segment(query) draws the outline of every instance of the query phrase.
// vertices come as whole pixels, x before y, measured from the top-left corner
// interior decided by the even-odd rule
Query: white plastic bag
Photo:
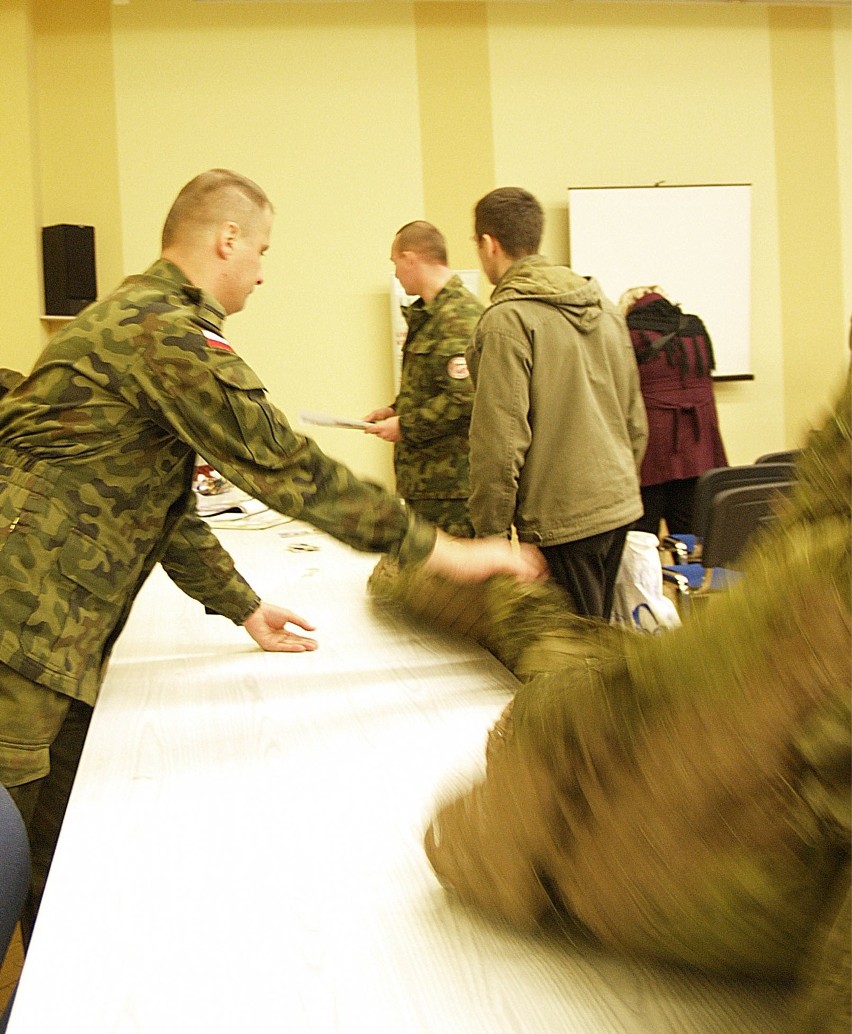
[[[615,586],[611,622],[624,623],[640,631],[657,634],[666,629],[680,626],[681,622],[675,604],[664,595],[661,563],[658,550],[659,542],[658,537],[648,532],[630,531],[627,536]]]

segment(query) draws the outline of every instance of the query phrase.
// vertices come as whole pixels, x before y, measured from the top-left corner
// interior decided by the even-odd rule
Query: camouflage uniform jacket
[[[195,512],[191,482],[196,452],[202,455],[231,482],[276,510],[305,520],[358,549],[390,552],[405,560],[427,556],[435,537],[432,529],[406,518],[394,496],[360,479],[291,429],[284,415],[268,402],[261,381],[222,338],[223,310],[213,298],[190,284],[174,264],[161,259],[142,275],[129,277],[112,296],[88,308],[51,340],[29,376],[0,402],[0,660],[31,680],[93,705],[111,649],[126,620],[133,600],[155,563],[160,562],[181,590],[239,624],[256,609],[259,601],[213,533]]]
[[[396,444],[394,458],[397,490],[404,499],[466,499],[468,494],[468,430],[474,389],[464,365],[464,353],[483,308],[478,299],[465,288],[459,277],[454,275],[429,304],[420,299],[403,310],[409,328],[404,347],[400,389],[393,407],[400,421],[402,440]]]

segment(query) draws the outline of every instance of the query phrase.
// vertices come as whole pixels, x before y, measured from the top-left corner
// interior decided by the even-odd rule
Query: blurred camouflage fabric
[[[462,538],[471,538],[475,537],[469,514],[467,498],[447,498],[431,499],[418,498],[406,500],[407,509],[430,524],[442,529],[450,535]]]
[[[0,367],[0,398],[4,395],[18,384],[24,379],[24,375],[17,371],[7,368]]]
[[[498,579],[463,594],[434,581],[374,574],[376,597],[475,637],[525,682],[488,737],[486,779],[440,806],[426,836],[427,853],[440,879],[463,900],[526,925],[569,913],[612,949],[689,964],[711,971],[798,981],[790,1031],[849,1034],[850,689],[852,682],[850,527],[852,433],[849,379],[836,410],[800,458],[796,488],[788,508],[744,557],[742,582],[693,612],[682,628],[654,637],[574,618],[562,609],[548,586],[519,587]]]

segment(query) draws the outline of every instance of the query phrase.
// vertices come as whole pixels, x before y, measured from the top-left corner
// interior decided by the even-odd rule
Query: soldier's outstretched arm
[[[231,557],[209,526],[194,514],[188,513],[179,521],[160,563],[178,587],[188,595],[202,603],[210,611],[224,616],[241,625],[262,649],[272,652],[302,652],[314,650],[318,645],[315,640],[292,631],[286,626],[294,625],[305,631],[313,631],[314,626],[304,618],[287,609],[262,601],[236,569]]]
[[[440,574],[457,583],[476,583],[498,574],[508,574],[523,582],[537,581],[548,577],[548,568],[543,555],[534,545],[522,544],[520,549],[516,549],[508,539],[502,536],[494,536],[478,539],[458,539],[438,530],[433,550],[424,563],[424,570]]]
[[[210,527],[193,512],[188,512],[178,521],[160,560],[161,565],[172,580],[182,591],[205,606],[209,611],[225,616],[237,624],[242,624],[257,610],[261,603],[259,596],[237,570],[232,558]]]

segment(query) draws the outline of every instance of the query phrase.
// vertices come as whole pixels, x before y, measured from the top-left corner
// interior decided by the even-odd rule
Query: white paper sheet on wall
[[[715,378],[746,379],[752,377],[750,353],[751,287],[751,186],[742,184],[664,186],[569,188],[569,221],[570,265],[579,275],[595,277],[613,303],[630,287],[655,284],[661,286],[670,300],[703,320],[712,340],[716,363]]]

